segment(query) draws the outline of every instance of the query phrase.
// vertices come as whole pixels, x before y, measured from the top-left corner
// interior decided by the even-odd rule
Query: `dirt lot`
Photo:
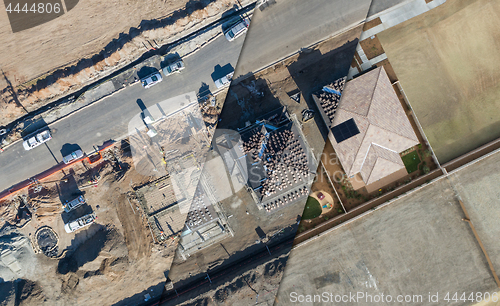
[[[315,110],[316,114],[313,120],[303,123],[303,131],[316,156],[322,152],[328,132],[312,99],[312,93],[320,89],[325,85],[347,74],[362,26],[328,40],[320,44],[315,49],[307,50],[259,73],[231,87],[222,111],[219,127],[233,129],[243,127],[245,121],[251,121],[260,116],[285,104],[289,112],[296,115],[300,120],[302,110],[309,108]],[[298,89],[301,93],[299,104],[288,96],[295,93]]]
[[[25,113],[39,108],[46,104],[95,81],[132,62],[148,51],[170,43],[214,20],[239,2],[231,0],[171,1],[111,1],[81,0],[72,10],[53,20],[38,26],[13,34],[6,13],[3,9],[0,24],[0,51],[3,55],[0,59],[0,66],[3,73],[0,77],[0,126],[8,124]]]
[[[127,199],[132,186],[140,185],[148,181],[149,177],[144,176],[131,169],[132,161],[130,149],[105,151],[110,160],[105,158],[94,164],[89,164],[86,160],[77,163],[41,181],[43,188],[37,192],[33,187],[17,195],[25,197],[34,217],[27,224],[22,218],[16,225],[3,227],[0,231],[0,249],[5,250],[13,250],[14,265],[5,260],[0,261],[0,275],[8,283],[20,278],[29,284],[23,287],[14,283],[11,297],[15,295],[16,305],[37,305],[43,303],[52,305],[73,303],[80,304],[98,303],[104,305],[119,304],[134,304],[144,301],[144,295],[157,296],[162,292],[165,279],[164,271],[168,271],[174,256],[176,245],[166,246],[154,245],[147,223],[133,196]],[[52,228],[58,240],[57,247],[51,257],[45,255],[35,241],[37,230],[44,226]],[[97,216],[96,222],[88,227],[69,234],[64,231],[64,224],[92,212]],[[0,208],[1,224],[16,223],[16,199],[14,201],[4,200]],[[70,212],[63,212],[61,204],[78,196],[84,194],[87,203]],[[18,247],[24,239],[31,242],[23,248]],[[113,154],[118,157],[120,168],[117,161],[112,158]],[[16,261],[21,270],[16,271]]]
[[[467,210],[492,261],[495,270],[500,272],[500,243],[498,243],[498,237],[500,237],[500,229],[497,225],[496,221],[500,216],[500,207],[497,200],[500,199],[500,191],[497,184],[500,180],[500,154],[496,153],[450,175],[450,179],[459,193]]]
[[[378,34],[383,47],[434,150],[440,162],[446,162],[500,136],[499,103],[500,88],[499,84],[500,72],[498,65],[500,58],[498,51],[500,47],[500,22],[497,17],[500,13],[500,2],[487,0],[467,1],[449,1],[428,12]]]

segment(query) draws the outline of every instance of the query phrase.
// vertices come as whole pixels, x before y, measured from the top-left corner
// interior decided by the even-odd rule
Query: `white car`
[[[68,164],[79,159],[83,157],[84,155],[82,151],[83,150],[77,150],[68,155],[63,158],[63,162],[66,164]]]
[[[235,72],[232,72],[221,78],[214,81],[217,88],[220,89],[229,85],[231,81],[232,77],[234,73]]]
[[[96,217],[94,213],[93,213],[86,215],[68,223],[64,225],[65,231],[68,233],[70,233],[90,225],[95,222]]]
[[[86,203],[84,198],[83,195],[77,198],[70,201],[65,201],[67,202],[63,204],[63,208],[65,212],[69,212],[77,208]]]
[[[23,146],[25,150],[30,150],[48,141],[52,138],[49,130],[45,130],[36,134],[36,135],[28,139],[23,142]]]
[[[163,68],[163,72],[165,76],[168,76],[175,73],[178,73],[185,68],[183,61],[180,58],[179,60]]]
[[[228,41],[232,41],[247,31],[249,24],[244,18],[223,33]]]
[[[147,89],[156,84],[162,81],[162,77],[160,73],[158,72],[156,72],[140,80],[143,87]]]

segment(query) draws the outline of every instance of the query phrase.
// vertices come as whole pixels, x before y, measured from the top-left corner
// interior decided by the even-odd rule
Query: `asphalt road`
[[[319,41],[334,35],[353,25],[358,24],[366,19],[372,0],[277,0],[276,3],[269,6],[262,11],[256,9],[236,68],[235,77],[239,77],[258,70],[305,47],[309,46]],[[377,3],[389,2],[394,0],[377,0]]]
[[[144,89],[139,83],[130,86],[50,126],[54,137],[44,145],[35,148],[29,151],[25,151],[20,141],[0,154],[0,192],[20,182],[46,170],[62,162],[63,155],[69,152],[61,152],[64,146],[74,148],[78,146],[85,152],[92,152],[94,145],[101,145],[107,140],[119,138],[127,133],[129,120],[142,111],[136,100],[141,99],[145,106],[149,107],[164,100],[193,91],[198,92],[203,83],[208,84],[210,92],[216,90],[212,77],[216,65],[224,66],[228,64],[235,67],[244,39],[244,35],[232,42],[228,42],[222,35],[215,40],[184,60],[186,68],[179,74],[164,77],[162,82],[148,89]],[[175,109],[170,110],[164,109],[167,114]]]

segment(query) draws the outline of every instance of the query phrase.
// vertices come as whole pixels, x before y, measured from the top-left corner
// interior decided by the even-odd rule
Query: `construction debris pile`
[[[266,119],[258,120],[256,124],[247,128],[242,134],[242,150],[249,159],[250,169],[249,184],[259,201],[258,206],[270,212],[294,202],[300,198],[308,194],[307,182],[311,174],[308,157],[306,153],[306,145],[300,136],[297,128],[284,110],[280,109]]]

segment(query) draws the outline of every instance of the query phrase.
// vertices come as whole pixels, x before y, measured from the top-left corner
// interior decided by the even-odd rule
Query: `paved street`
[[[77,145],[87,152],[93,151],[93,145],[99,145],[108,140],[118,138],[127,133],[129,120],[142,111],[136,101],[140,98],[145,106],[149,107],[157,103],[184,93],[193,91],[198,92],[203,82],[209,86],[209,90],[213,92],[216,88],[211,76],[216,65],[224,66],[230,64],[235,67],[240,50],[244,40],[243,36],[232,42],[228,42],[222,35],[214,41],[184,60],[186,68],[179,74],[175,74],[168,77],[163,76],[162,82],[148,89],[144,89],[139,82],[62,120],[50,126],[53,132],[53,138],[47,143],[29,151],[23,149],[22,142],[18,142],[0,154],[0,192],[22,181],[46,170],[62,161],[63,154],[68,154],[60,151],[65,144]],[[170,110],[164,109],[167,114]]]

